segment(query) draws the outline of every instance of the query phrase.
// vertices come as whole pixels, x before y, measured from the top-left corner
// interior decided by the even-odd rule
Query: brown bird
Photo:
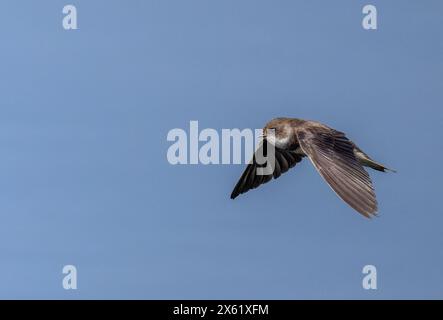
[[[276,118],[267,123],[263,130],[263,141],[257,149],[253,157],[235,187],[231,195],[231,199],[235,199],[240,194],[244,193],[280,176],[301,161],[303,157],[307,156],[319,173],[340,198],[361,214],[369,218],[377,213],[377,202],[371,180],[363,166],[384,172],[389,171],[394,171],[373,160],[342,133],[318,122],[292,118]],[[270,142],[275,149],[273,170],[264,174],[257,174],[257,168],[266,168],[269,162],[257,161],[258,156],[267,157]]]

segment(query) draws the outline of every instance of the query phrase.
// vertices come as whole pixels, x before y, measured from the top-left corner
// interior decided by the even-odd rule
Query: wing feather
[[[297,134],[298,140],[301,148],[310,159],[316,169],[338,196],[354,209],[366,217],[370,217],[377,214],[377,203],[375,194],[370,177],[356,158],[354,154],[354,146],[352,142],[346,138],[343,133],[332,129],[321,127],[307,127],[298,129]]]
[[[257,153],[260,152],[265,156],[267,155],[267,143],[266,139],[259,147],[234,188],[231,194],[231,199],[235,199],[239,195],[268,182],[273,178],[276,179],[293,167],[302,160],[301,156],[293,151],[282,149],[275,147],[275,153],[274,172],[268,175],[257,175],[257,168],[261,168],[266,167],[266,163],[261,165],[257,163],[256,158]]]

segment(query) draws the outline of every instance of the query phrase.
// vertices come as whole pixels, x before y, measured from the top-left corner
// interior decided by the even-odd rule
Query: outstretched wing
[[[235,199],[239,195],[270,181],[273,177],[278,178],[281,174],[286,172],[302,160],[302,157],[294,151],[289,151],[275,147],[275,160],[273,173],[266,175],[261,175],[257,174],[257,169],[266,167],[268,163],[260,164],[257,163],[257,155],[260,154],[267,158],[267,149],[268,143],[265,139],[256,151],[251,162],[250,162],[240,178],[231,194],[231,199]]]
[[[357,211],[367,217],[375,215],[377,211],[377,203],[376,198],[370,177],[356,158],[354,152],[354,146],[352,142],[345,137],[344,133],[329,128],[314,126],[306,126],[297,130],[297,136],[300,146],[303,151],[310,159],[317,170],[339,197]]]

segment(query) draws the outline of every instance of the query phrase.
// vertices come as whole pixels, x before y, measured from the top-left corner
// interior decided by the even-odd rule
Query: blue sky
[[[7,1],[0,4],[0,32],[3,44],[0,53],[0,216],[0,298],[85,299],[95,298],[180,299],[443,298],[443,214],[441,206],[443,98],[442,1],[206,1],[200,0],[140,1]],[[360,147],[377,160],[399,170],[396,175],[371,171],[379,202],[379,218],[366,220],[337,198],[307,160],[280,178],[233,201],[228,198],[244,165],[170,165],[166,159],[168,130],[189,127],[189,120],[198,120],[201,128],[261,128],[269,119],[280,116],[298,117],[321,121],[348,134]],[[378,31],[366,31],[361,26],[363,5],[370,3],[378,7]],[[69,2],[77,6],[79,30],[65,31],[62,27],[62,7]],[[377,266],[378,290],[364,290],[361,286],[363,265]],[[62,268],[71,263],[78,269],[78,290],[64,290]]]

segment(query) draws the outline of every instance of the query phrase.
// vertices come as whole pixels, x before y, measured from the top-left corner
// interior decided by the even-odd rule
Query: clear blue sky
[[[0,90],[0,298],[170,298],[229,299],[358,298],[443,298],[442,132],[443,120],[443,3],[439,1],[208,1],[204,0],[58,1],[8,1],[0,4]],[[380,218],[366,220],[337,198],[307,160],[279,179],[232,201],[228,197],[244,165],[172,166],[166,161],[167,132],[174,127],[187,128],[190,120],[198,120],[202,128],[258,128],[277,115],[318,120],[346,133],[374,158],[398,170],[396,175],[371,171],[378,197]],[[62,5],[70,3],[77,5],[79,31],[62,30]],[[378,11],[378,31],[365,31],[361,26],[363,4],[376,4]],[[368,291],[361,288],[362,269],[368,263],[378,267],[378,290]],[[62,287],[62,266],[73,263],[78,269],[78,290],[65,291]]]

